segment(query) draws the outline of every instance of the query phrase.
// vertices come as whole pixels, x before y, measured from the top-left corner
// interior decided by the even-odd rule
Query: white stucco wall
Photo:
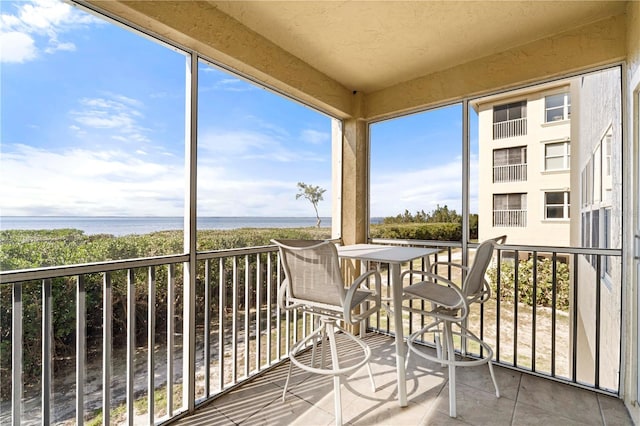
[[[574,169],[574,183],[577,182],[574,199],[576,213],[599,211],[599,247],[605,247],[602,208],[611,208],[611,248],[622,248],[622,124],[621,71],[618,66],[612,69],[582,76],[574,86],[574,125],[573,138],[577,141],[572,152],[572,165]],[[595,367],[592,363],[595,357],[596,345],[596,288],[600,287],[600,386],[617,390],[619,379],[621,298],[622,292],[621,258],[612,258],[611,275],[598,279],[594,264],[584,256],[578,256],[578,325],[578,360],[578,380],[592,381]],[[602,160],[602,140],[609,130],[612,135],[612,164],[611,183],[612,189],[610,199],[604,194],[589,202],[584,197],[581,174],[588,164],[592,166]],[[572,227],[572,245],[582,246],[582,228]],[[596,192],[599,192],[598,180],[594,178]],[[604,170],[602,170],[602,179],[604,187]]]
[[[623,283],[625,292],[623,326],[627,334],[623,348],[624,377],[625,381],[622,390],[622,395],[633,420],[636,424],[640,424],[640,376],[638,361],[640,357],[640,316],[638,312],[640,305],[640,264],[633,259],[634,234],[640,234],[640,118],[640,2],[632,1],[627,4],[627,32],[626,36],[627,64],[627,87],[625,87],[626,101],[625,117],[627,121],[626,134],[628,148],[624,151],[627,157],[628,175],[625,179],[625,194],[629,194],[625,202],[625,215],[632,224],[625,228],[625,256],[628,267],[625,271],[627,279]]]

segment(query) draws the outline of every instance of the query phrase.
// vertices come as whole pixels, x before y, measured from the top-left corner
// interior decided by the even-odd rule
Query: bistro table
[[[405,368],[406,352],[404,340],[402,313],[402,299],[401,264],[420,258],[426,258],[428,263],[428,255],[438,252],[436,248],[412,247],[372,244],[357,244],[336,247],[340,258],[386,263],[390,264],[390,269],[392,294],[393,316],[395,331],[396,359],[398,391],[398,399],[401,407],[407,406],[406,382]]]

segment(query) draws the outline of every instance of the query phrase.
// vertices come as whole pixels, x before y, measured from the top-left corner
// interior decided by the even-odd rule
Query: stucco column
[[[361,115],[363,99],[362,94],[354,93],[354,117],[343,120],[342,169],[342,209],[341,214],[342,230],[341,234],[344,245],[366,242],[367,236],[368,212],[368,198],[367,194],[368,188],[368,125]]]

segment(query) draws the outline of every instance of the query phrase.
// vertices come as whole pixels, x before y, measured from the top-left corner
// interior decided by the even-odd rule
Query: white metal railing
[[[143,422],[147,424],[161,423],[183,414],[186,408],[179,389],[188,380],[178,368],[190,348],[183,347],[180,323],[194,317],[196,334],[196,361],[194,398],[198,404],[227,391],[286,358],[291,345],[312,330],[312,317],[294,312],[281,313],[276,300],[281,274],[277,249],[271,246],[197,253],[196,315],[185,313],[181,295],[185,263],[190,256],[183,255],[0,272],[0,296],[6,310],[10,313],[11,323],[3,322],[1,326],[10,328],[11,384],[10,401],[4,401],[0,415],[0,424],[45,424],[71,422],[81,425],[102,415],[102,424]],[[61,392],[57,383],[74,377],[74,368],[54,369],[56,351],[53,324],[73,312],[71,338],[76,341],[73,355],[65,358],[75,360],[75,392]],[[42,352],[28,361],[23,347],[33,339],[42,341]],[[26,362],[42,365],[40,378],[25,370]],[[97,381],[109,385],[89,391],[88,383]],[[161,394],[166,394],[160,405],[154,401]],[[33,329],[37,335],[25,335],[26,328]],[[64,295],[64,304],[60,305],[60,295]],[[25,380],[30,380],[31,386],[24,386]],[[54,294],[58,303],[52,304]],[[28,297],[29,304],[22,303]]]
[[[10,349],[12,364],[10,401],[5,402],[0,414],[1,424],[45,424],[71,421],[81,425],[101,415],[103,424],[144,422],[148,424],[161,423],[183,415],[186,409],[178,391],[187,378],[175,368],[186,354],[177,324],[187,318],[193,318],[196,332],[196,364],[194,381],[196,395],[191,395],[198,405],[226,392],[285,359],[292,344],[311,331],[313,318],[293,312],[281,313],[276,300],[277,289],[282,277],[277,250],[270,246],[197,253],[196,314],[187,316],[180,298],[184,263],[190,256],[179,255],[28,270],[0,272],[0,301],[9,300],[11,324]],[[579,288],[585,288],[584,274],[578,278],[579,255],[597,258],[594,276],[601,276],[600,266],[605,258],[619,259],[622,251],[609,249],[585,249],[504,245],[497,250],[497,306],[491,315],[483,314],[470,319],[480,336],[492,336],[496,362],[524,371],[529,371],[580,386],[615,394],[619,390],[600,382],[600,351],[595,349],[594,383],[579,382],[576,370],[577,333],[568,332],[573,341],[563,347],[571,348],[571,367],[560,366],[556,334],[571,322],[558,320],[568,315],[575,320],[577,310],[565,313],[556,308],[560,279],[569,279],[559,263],[574,265],[572,307],[577,305]],[[69,401],[54,385],[61,373],[73,377],[73,371],[53,372],[55,345],[53,325],[63,311],[68,311],[74,305],[75,360],[75,393]],[[551,349],[536,336],[537,324],[541,324],[534,308],[532,321],[518,320],[532,314],[519,305],[519,296],[526,286],[533,286],[533,307],[537,296],[551,291]],[[38,338],[41,342],[41,377],[38,396],[29,395],[34,385],[25,386],[24,347],[33,336],[25,336],[25,329],[42,317]],[[380,243],[439,247],[440,251],[431,260],[460,262],[462,248],[459,242],[400,240],[372,240]],[[532,278],[519,272],[516,261],[524,256],[535,259],[545,255],[552,260],[552,267],[545,271],[534,262]],[[393,325],[384,311],[370,320],[369,330],[393,334]],[[600,286],[596,286],[594,315],[596,342],[600,341]],[[99,390],[88,391],[95,369],[104,386]],[[71,291],[63,305],[53,304],[54,294]],[[406,325],[410,329],[424,319],[410,313]],[[525,349],[518,334],[532,335],[533,342]],[[161,405],[144,396],[166,394]],[[97,321],[101,324],[99,333],[86,327],[88,323]],[[553,288],[538,292],[535,287],[551,282]],[[502,301],[514,289],[516,303]],[[441,269],[437,271],[453,280],[451,268]],[[517,280],[509,286],[500,278],[511,276]],[[124,368],[115,368],[116,360],[124,356]],[[98,361],[86,359],[89,352],[100,355]],[[76,408],[70,412],[59,409],[64,403]],[[117,395],[117,383],[124,383],[125,391]],[[510,264],[516,273],[500,273]],[[166,324],[158,325],[163,312],[167,313]],[[502,328],[513,331],[501,335]],[[31,302],[39,298],[38,308]],[[501,313],[505,308],[513,313]]]
[[[527,134],[527,117],[515,119],[499,122],[493,123],[493,140],[525,135]]]
[[[493,166],[493,183],[508,182],[527,181],[527,166],[526,162],[521,164],[515,164],[499,166]]]
[[[493,210],[493,227],[527,227],[527,210],[519,209],[510,209],[508,210]]]
[[[480,307],[472,310],[467,325],[494,349],[494,362],[502,366],[537,375],[575,386],[613,395],[619,395],[619,381],[617,372],[620,367],[621,327],[611,328],[614,319],[605,324],[605,312],[621,310],[621,298],[606,299],[601,292],[606,286],[600,282],[605,262],[614,262],[621,266],[621,249],[605,249],[514,245],[504,244],[498,246],[486,275],[491,291],[491,298]],[[459,242],[397,240],[396,244],[439,248],[439,252],[431,260],[461,264],[462,246]],[[380,333],[393,335],[396,331],[388,313],[383,310],[370,318],[369,329]],[[404,319],[405,335],[412,333],[433,319],[409,312]],[[456,268],[440,265],[434,272],[458,283],[462,281]],[[456,345],[456,351],[471,357],[482,357],[482,348]],[[589,338],[578,331],[576,325],[581,321],[592,328]],[[383,281],[389,282],[388,265],[371,265],[367,267],[378,267],[383,274]],[[424,335],[422,343],[428,346],[436,346],[432,335]],[[473,262],[473,251],[477,244],[469,244],[469,265]],[[388,244],[389,240],[374,239],[370,242]],[[584,352],[588,346],[591,350],[587,357]],[[587,345],[584,341],[592,341],[592,347]],[[413,264],[412,268],[419,269],[419,265]],[[603,362],[606,356],[610,363]]]

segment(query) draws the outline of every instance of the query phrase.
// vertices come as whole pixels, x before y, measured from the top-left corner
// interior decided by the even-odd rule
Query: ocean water
[[[0,230],[8,230],[13,229],[22,230],[60,229],[69,228],[82,230],[86,235],[103,234],[109,234],[117,236],[133,234],[144,234],[158,231],[183,229],[183,217],[62,217],[6,216],[0,218]],[[316,217],[198,217],[197,229],[218,229],[223,230],[243,228],[285,228],[312,227],[316,225]],[[331,217],[322,217],[321,222],[321,227],[331,227]]]

